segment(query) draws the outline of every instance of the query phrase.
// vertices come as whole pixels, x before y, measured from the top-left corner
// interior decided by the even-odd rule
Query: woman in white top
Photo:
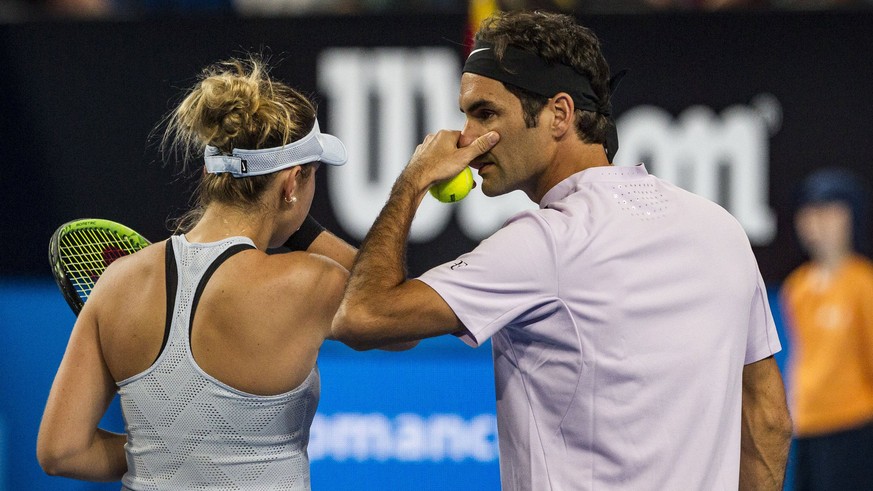
[[[36,449],[41,466],[49,474],[96,481],[123,480],[124,489],[309,489],[308,435],[320,392],[316,358],[323,340],[332,338],[330,329],[356,250],[318,225],[308,214],[315,189],[315,175],[320,163],[343,165],[346,150],[336,137],[320,133],[314,105],[304,95],[270,77],[263,63],[255,58],[220,63],[208,68],[168,119],[164,143],[187,157],[204,153],[205,169],[198,191],[198,206],[181,220],[180,234],[112,264],[98,282],[78,318],[47,402]],[[126,434],[110,433],[97,426],[116,391],[120,394],[126,425]],[[273,255],[265,251],[285,244],[293,252]]]

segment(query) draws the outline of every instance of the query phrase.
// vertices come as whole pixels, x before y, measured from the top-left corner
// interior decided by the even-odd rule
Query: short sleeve
[[[522,213],[511,219],[499,230],[470,252],[426,272],[417,279],[432,287],[450,306],[466,328],[466,332],[458,336],[467,344],[477,347],[506,325],[523,321],[536,314],[538,308],[554,300],[556,296],[556,259],[555,242],[549,225],[537,210]]]
[[[779,340],[768,297],[766,287],[756,267],[757,282],[751,305],[745,359],[745,364],[750,364],[773,355],[781,350],[781,344]]]

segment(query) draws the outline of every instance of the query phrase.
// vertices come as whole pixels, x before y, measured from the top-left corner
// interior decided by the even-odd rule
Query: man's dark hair
[[[509,45],[532,52],[548,62],[564,64],[571,67],[588,78],[600,104],[599,112],[576,109],[577,133],[585,143],[605,143],[609,125],[606,114],[610,111],[609,68],[602,54],[599,40],[591,30],[579,25],[572,16],[549,12],[520,10],[496,14],[483,21],[475,37],[475,41],[483,41],[493,45],[496,56],[500,60]],[[549,99],[516,86],[504,83],[505,88],[521,100],[526,127],[535,127],[538,116]]]

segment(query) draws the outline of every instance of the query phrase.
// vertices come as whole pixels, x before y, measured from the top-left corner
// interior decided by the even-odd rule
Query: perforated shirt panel
[[[128,469],[122,480],[124,489],[173,491],[196,490],[310,490],[309,460],[307,453],[309,430],[318,404],[320,385],[318,370],[315,366],[305,381],[292,391],[272,396],[258,396],[235,389],[210,376],[198,366],[191,353],[189,334],[190,319],[196,290],[213,263],[229,248],[238,244],[252,244],[248,238],[236,237],[217,242],[201,244],[187,242],[183,236],[173,236],[172,242],[178,276],[174,313],[166,346],[154,364],[144,372],[118,383],[120,399],[128,436],[126,450]]]

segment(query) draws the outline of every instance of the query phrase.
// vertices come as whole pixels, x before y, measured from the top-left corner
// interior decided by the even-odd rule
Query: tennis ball
[[[465,167],[463,171],[453,178],[447,181],[435,185],[430,188],[430,194],[440,201],[446,203],[450,203],[458,201],[466,197],[473,187],[473,175],[470,167]]]

